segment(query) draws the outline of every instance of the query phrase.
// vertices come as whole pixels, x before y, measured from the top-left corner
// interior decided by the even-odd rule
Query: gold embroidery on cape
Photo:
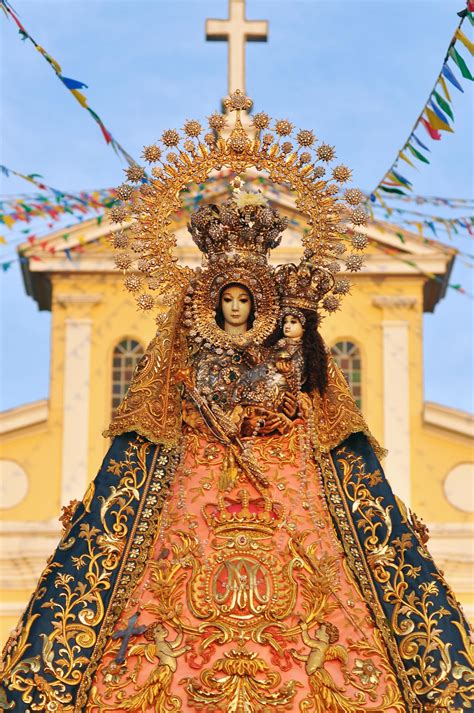
[[[312,399],[319,445],[322,451],[328,452],[340,444],[353,433],[362,432],[367,436],[378,457],[384,457],[386,452],[372,435],[362,414],[355,402],[349,386],[343,374],[330,354],[328,354],[328,388],[322,397],[317,390],[312,393]]]
[[[144,569],[162,508],[168,493],[178,459],[172,451],[163,448],[156,451],[148,474],[149,488],[135,521],[126,535],[126,545],[128,551],[122,563],[108,611],[105,613],[103,623],[87,667],[83,674],[77,696],[77,709],[81,711],[86,701],[92,679],[117,620],[123,610]],[[124,476],[130,473],[126,461],[118,464],[111,463],[111,467],[124,467]]]
[[[83,649],[93,647],[96,642],[95,628],[105,618],[102,596],[111,586],[110,580],[120,561],[129,533],[127,524],[128,510],[147,476],[146,456],[151,444],[142,442],[129,445],[123,462],[111,461],[108,470],[117,475],[117,485],[109,487],[109,496],[103,497],[100,512],[101,530],[86,523],[80,525],[78,537],[86,542],[86,551],[78,557],[73,556],[71,560],[75,569],[83,575],[75,581],[72,575],[57,571],[54,582],[56,595],[40,605],[42,609],[51,609],[54,625],[50,635],[43,634],[42,656],[26,657],[28,634],[37,614],[27,616],[20,636],[15,645],[6,653],[3,664],[2,677],[11,690],[21,691],[23,701],[29,704],[31,711],[56,710],[72,711],[73,707],[67,705],[72,701],[72,695],[65,692],[66,686],[77,686],[83,681],[84,669],[89,663],[89,658],[81,654]],[[44,595],[43,582],[61,565],[53,560],[44,570],[29,605],[30,613],[35,603]],[[49,682],[37,673],[42,668],[55,675],[53,681]],[[70,528],[63,533],[69,547],[75,540],[69,536]],[[34,690],[39,698],[38,703],[32,703]]]
[[[183,360],[187,349],[184,343],[179,326],[181,307],[179,303],[158,318],[159,328],[157,335],[150,343],[136,367],[131,384],[104,436],[113,437],[133,430],[153,442],[172,447],[177,446],[181,433],[181,397],[180,390],[173,377],[183,366]]]
[[[469,641],[462,623],[462,615],[453,594],[442,577],[437,577],[448,589],[448,600],[459,618],[450,621],[460,632],[465,648],[460,654],[462,660],[452,661],[449,644],[443,643],[441,620],[453,614],[435,602],[440,590],[438,581],[418,581],[421,568],[415,567],[408,561],[407,554],[411,548],[420,546],[414,534],[405,533],[399,538],[392,538],[391,506],[384,506],[382,497],[373,497],[370,487],[381,481],[380,471],[367,472],[363,458],[343,448],[337,455],[343,473],[342,488],[353,512],[358,512],[361,518],[358,527],[363,536],[363,545],[368,564],[376,581],[382,586],[382,599],[393,607],[390,624],[391,629],[399,638],[398,647],[400,658],[414,664],[407,668],[407,675],[411,681],[411,689],[415,695],[430,699],[433,703],[433,710],[458,711],[454,706],[454,698],[459,694],[467,710],[474,699],[472,668],[474,663],[474,649]],[[439,652],[441,659],[437,665],[433,651]],[[342,508],[338,507],[335,512],[340,518]],[[407,589],[411,590],[410,596],[406,596]],[[449,676],[452,682],[446,685]],[[408,586],[407,577],[412,581]]]

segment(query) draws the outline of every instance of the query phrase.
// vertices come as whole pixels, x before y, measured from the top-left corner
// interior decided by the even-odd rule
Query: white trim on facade
[[[384,467],[397,495],[409,506],[411,502],[411,484],[410,461],[411,448],[410,439],[409,361],[408,320],[382,320],[383,336],[383,380],[384,390],[383,394],[384,422],[384,445],[389,450]]]
[[[63,404],[63,436],[61,490],[61,503],[66,505],[73,499],[82,499],[87,486],[88,470],[89,395],[90,387],[90,357],[93,319],[88,318],[66,318],[65,323],[64,387]]]
[[[432,402],[424,402],[423,418],[424,423],[428,425],[451,431],[470,438],[474,438],[474,414],[463,411]]]
[[[0,412],[0,435],[5,435],[14,431],[47,422],[49,411],[49,404],[47,399],[42,400],[26,404]]]

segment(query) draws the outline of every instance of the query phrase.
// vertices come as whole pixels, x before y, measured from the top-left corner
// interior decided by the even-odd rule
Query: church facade
[[[28,262],[23,265],[25,288],[41,309],[52,311],[50,387],[48,399],[14,408],[0,414],[2,474],[1,572],[0,577],[2,638],[15,625],[60,534],[60,507],[82,496],[97,471],[110,442],[101,436],[130,381],[133,368],[155,331],[154,318],[136,310],[135,303],[123,288],[121,275],[114,266],[113,253],[106,240],[112,226],[94,219],[71,228],[66,243],[61,230],[48,236],[48,244],[57,250],[49,258],[35,261],[35,246],[23,246]],[[428,546],[471,619],[474,615],[473,554],[471,549],[474,416],[423,400],[423,312],[431,312],[443,297],[454,258],[446,246],[422,243],[416,236],[402,230],[404,243],[388,225],[372,224],[366,230],[371,242],[364,270],[352,278],[353,289],[342,310],[323,322],[322,334],[347,377],[373,434],[390,451],[383,466],[397,496],[427,524],[431,537]],[[273,252],[275,264],[299,258],[296,246],[301,222],[290,194],[267,194],[272,205],[291,219],[282,246]],[[178,215],[173,226],[178,238],[177,257],[194,266],[200,257],[186,230],[186,215]],[[71,261],[65,251],[82,245],[79,258]],[[229,185],[221,178],[222,196]]]

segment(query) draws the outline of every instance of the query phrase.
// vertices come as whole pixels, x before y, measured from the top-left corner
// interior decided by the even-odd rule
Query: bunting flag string
[[[461,30],[463,22],[467,17],[474,25],[474,0],[468,0],[465,9],[458,13],[460,20],[451,39],[439,73],[422,110],[417,118],[407,139],[402,148],[398,152],[395,160],[371,193],[370,198],[371,202],[382,201],[382,197],[399,197],[408,196],[413,190],[412,182],[403,175],[402,161],[414,169],[420,164],[430,164],[429,159],[426,154],[430,152],[430,148],[420,139],[418,130],[423,127],[430,139],[437,141],[442,138],[442,132],[453,132],[454,114],[452,107],[452,101],[448,84],[461,92],[465,91],[452,69],[453,64],[464,79],[474,81],[474,77],[464,59],[455,46],[461,44],[472,55],[474,51],[474,45]]]
[[[97,191],[83,192],[76,194],[57,191],[51,195],[37,194],[0,198],[0,218],[6,225],[5,216],[12,218],[9,227],[17,227],[17,221],[27,219],[27,223],[38,217],[59,220],[61,212],[73,212],[76,207],[80,210],[79,220],[82,221],[89,210],[100,211],[96,218],[99,225],[103,218],[103,209],[114,203],[116,193],[111,189],[102,189]],[[423,243],[432,245],[438,248],[445,247],[452,254],[468,260],[463,262],[471,267],[474,255],[462,251],[456,248],[444,246],[439,240],[433,240],[424,234],[424,230],[427,226],[436,236],[436,230],[442,226],[458,235],[462,227],[472,234],[474,216],[447,218],[439,216],[431,216],[413,210],[393,207],[381,217],[373,213],[374,209],[383,210],[377,205],[372,205],[372,218],[370,222],[379,230],[397,236],[401,242],[405,242],[402,226],[397,230],[397,223],[403,223],[409,226]],[[53,246],[48,240],[48,236],[38,236],[30,226],[21,229],[20,245],[10,242],[0,235],[0,242],[9,248],[16,247],[23,250],[30,247],[35,248],[34,252],[28,250],[28,257],[21,253],[18,257],[4,257],[0,262],[0,272],[5,272],[16,262],[26,262],[30,259],[41,260],[57,251],[57,238]],[[182,194],[182,207],[177,216],[186,215],[195,210],[197,205],[204,199],[213,199],[217,194],[230,190],[229,181],[222,185],[222,178],[229,179],[229,169],[223,169],[205,184],[197,185]],[[75,235],[80,244],[69,247],[69,229],[78,223],[63,227],[64,232],[61,236],[67,246],[63,251],[67,260],[77,261],[84,250],[85,239]],[[286,196],[292,192],[285,186],[276,186],[267,178],[259,176],[257,180],[271,200],[280,200],[282,195]],[[304,221],[295,217],[290,220],[290,226],[304,230],[306,226]],[[26,180],[35,181],[42,190],[51,188],[40,182],[38,174],[30,174]],[[451,201],[451,205],[464,205],[464,199],[449,199],[439,198],[440,204],[446,205],[446,200]],[[468,294],[459,284],[450,286],[461,294]],[[108,247],[108,236],[103,236],[96,239]],[[419,269],[415,261],[404,260],[415,268]],[[392,251],[398,259],[405,259],[396,251]],[[384,245],[378,245],[382,251],[387,250]],[[409,218],[415,213],[416,221]],[[397,222],[392,221],[397,212]],[[434,224],[434,231],[429,222]]]
[[[84,93],[80,90],[89,88],[86,84],[81,81],[64,76],[60,64],[41,46],[32,37],[21,22],[10,4],[7,0],[0,0],[0,6],[7,18],[11,18],[18,28],[20,36],[23,41],[29,40],[48,63],[53,70],[60,81],[68,90],[73,95],[76,100],[89,114],[98,125],[107,144],[112,146],[117,155],[121,155],[129,165],[133,165],[137,163],[113,136],[111,132],[108,130],[100,117],[92,108],[88,106],[87,99]]]
[[[439,238],[437,230],[443,230],[447,232],[450,239],[452,239],[452,233],[457,234],[463,229],[466,230],[470,237],[474,239],[474,216],[457,216],[452,218],[448,218],[444,216],[430,215],[419,211],[383,206],[377,206],[382,213],[382,217],[389,221],[393,221],[396,213],[397,223],[409,226],[409,230],[413,228],[422,235],[424,227],[430,230],[432,234]],[[373,211],[372,215],[375,220],[382,218]],[[416,216],[415,220],[412,216]]]
[[[53,223],[57,221],[65,214],[75,215],[81,219],[92,211],[98,212],[113,205],[116,196],[115,189],[106,189],[68,193],[55,189],[41,182],[39,174],[23,174],[1,165],[0,170],[6,175],[15,174],[34,184],[43,190],[48,191],[53,195],[34,194],[0,198],[0,222],[10,228],[21,222],[28,224],[36,218],[49,220],[48,227],[53,227]],[[429,214],[407,207],[390,206],[383,202],[383,204],[371,204],[371,213],[374,219],[381,219],[380,212],[385,220],[391,221],[396,214],[398,223],[407,225],[422,235],[424,227],[437,237],[437,230],[445,230],[451,239],[452,233],[457,234],[465,230],[474,238],[474,216],[461,216],[449,217]],[[183,210],[188,211],[193,210],[200,201],[222,190],[222,186],[215,183],[222,177],[220,173],[209,180],[207,184],[197,187],[196,191],[183,194]],[[258,182],[265,185],[265,190],[278,200],[283,191],[261,176]],[[438,198],[439,203],[454,208],[464,207],[470,201],[463,199],[448,199]]]
[[[409,195],[400,196],[384,195],[383,200],[386,201],[397,201],[412,203],[419,205],[430,204],[432,205],[446,207],[454,209],[467,207],[474,208],[474,199],[468,198],[450,198],[434,196],[424,196],[411,194]],[[367,198],[371,197],[367,193]]]
[[[440,283],[444,283],[444,279],[438,275],[421,269],[419,265],[415,261],[405,258],[396,251],[385,246],[379,245],[378,247],[385,253],[406,264],[413,268],[415,270],[420,272],[427,277]],[[455,283],[448,283],[448,287],[465,296],[470,299],[474,299],[474,295],[463,288],[461,284]]]

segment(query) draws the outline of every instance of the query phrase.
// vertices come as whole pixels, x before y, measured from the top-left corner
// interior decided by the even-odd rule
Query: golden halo
[[[277,324],[279,311],[279,304],[277,286],[271,270],[267,264],[265,258],[242,256],[235,254],[230,256],[221,256],[214,260],[197,275],[196,279],[192,281],[185,299],[184,320],[183,325],[189,329],[189,337],[197,343],[208,343],[221,349],[238,348],[242,349],[252,345],[260,345],[274,330]],[[245,286],[253,296],[255,317],[252,327],[242,335],[232,335],[225,332],[216,322],[216,309],[222,288],[231,283],[239,283]]]
[[[119,195],[124,201],[111,209],[111,218],[114,223],[134,222],[130,229],[131,238],[119,231],[114,237],[114,244],[120,251],[116,256],[116,266],[127,274],[125,285],[136,297],[140,309],[151,310],[158,302],[158,297],[163,294],[166,299],[188,285],[193,271],[178,264],[172,254],[177,240],[169,230],[172,214],[181,208],[180,193],[190,185],[204,183],[212,172],[226,167],[238,174],[252,167],[266,172],[274,183],[288,185],[296,192],[296,206],[306,217],[310,229],[301,239],[315,266],[327,269],[334,275],[344,266],[349,271],[358,271],[362,265],[363,235],[351,237],[367,220],[367,214],[359,205],[365,197],[356,189],[348,189],[344,198],[338,194],[340,185],[350,180],[352,171],[343,165],[334,166],[328,180],[325,165],[335,158],[334,148],[322,142],[317,148],[314,133],[307,130],[296,131],[288,120],[274,121],[273,132],[269,131],[271,120],[267,114],[260,112],[253,119],[255,138],[250,137],[240,121],[240,111],[252,102],[237,90],[226,100],[229,111],[235,111],[235,122],[228,138],[222,134],[230,117],[215,113],[209,119],[210,131],[204,135],[199,122],[192,120],[184,124],[183,135],[171,128],[162,134],[162,149],[155,144],[145,148],[143,156],[147,162],[157,164],[151,170],[153,178],[148,177],[144,168],[134,164],[126,170],[128,180],[141,186],[130,191],[127,183],[120,187]],[[349,281],[344,277],[335,281],[330,301],[332,311],[338,307],[341,296],[349,291]],[[348,247],[358,251],[345,254]]]

